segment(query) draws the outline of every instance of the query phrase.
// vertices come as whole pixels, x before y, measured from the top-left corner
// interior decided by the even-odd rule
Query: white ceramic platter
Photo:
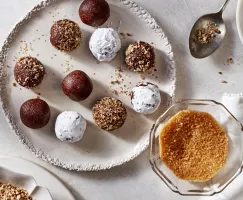
[[[237,8],[236,13],[236,21],[238,33],[242,43],[243,43],[243,0],[238,0]]]
[[[33,195],[33,197],[37,200],[75,200],[75,199],[69,190],[64,186],[60,180],[45,169],[29,161],[14,157],[0,156],[0,181],[4,182],[8,181],[10,183],[23,188]],[[44,187],[42,187],[35,185],[40,185]],[[51,193],[52,199],[50,196]]]
[[[22,20],[17,24],[7,39],[0,55],[1,78],[0,76],[1,101],[4,113],[10,125],[20,141],[35,155],[48,163],[71,170],[84,171],[92,171],[108,169],[115,166],[121,165],[133,159],[146,149],[149,143],[149,131],[154,121],[166,108],[173,100],[175,88],[175,69],[171,47],[162,30],[151,16],[142,8],[130,1],[121,0],[109,1],[111,12],[111,16],[109,20],[104,26],[112,27],[125,36],[121,35],[122,43],[122,49],[114,60],[109,63],[98,63],[89,50],[88,45],[89,38],[95,29],[83,24],[79,18],[78,10],[81,0],[52,0],[43,2],[37,6]],[[122,128],[113,132],[107,132],[98,128],[93,122],[91,109],[95,102],[103,96],[111,96],[119,98],[126,106],[128,113],[126,122]],[[115,95],[113,91],[129,93],[134,85],[144,80],[158,85],[162,95],[162,103],[160,108],[155,114],[145,117],[134,112],[131,108],[129,95],[123,94]],[[54,21],[64,18],[71,19],[80,25],[83,35],[82,43],[80,47],[70,54],[66,54],[53,48],[49,41],[49,31]],[[60,112],[67,110],[74,110],[80,112],[88,121],[87,130],[82,140],[74,145],[61,142],[55,137],[54,126],[56,117]],[[128,44],[137,40],[142,40],[154,45],[156,56],[156,69],[142,76],[127,69],[124,65],[124,52]],[[47,73],[41,86],[33,90],[28,90],[19,86],[14,87],[13,68],[18,58],[26,55],[30,55],[39,59],[45,66]],[[20,107],[26,100],[37,97],[36,92],[41,94],[41,98],[48,102],[51,108],[51,119],[48,125],[42,129],[34,130],[25,127],[20,121],[19,112]],[[94,90],[88,99],[80,103],[73,102],[63,94],[61,87],[62,80],[67,74],[76,69],[84,70],[91,78],[94,85]],[[118,85],[113,85],[109,82],[117,78],[116,71],[118,67],[122,67],[122,83]],[[126,33],[133,34],[126,37]]]

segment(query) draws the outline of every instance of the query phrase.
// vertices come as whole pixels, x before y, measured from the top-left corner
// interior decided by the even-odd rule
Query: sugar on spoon
[[[201,16],[195,23],[192,28],[189,39],[189,45],[190,51],[192,56],[196,58],[204,58],[210,55],[216,50],[218,49],[222,42],[225,36],[226,32],[226,27],[224,21],[222,17],[223,12],[225,9],[230,0],[226,0],[225,4],[222,7],[217,13],[214,13]]]

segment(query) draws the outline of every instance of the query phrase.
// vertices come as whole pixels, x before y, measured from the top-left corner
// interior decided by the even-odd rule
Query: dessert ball
[[[158,108],[161,102],[160,90],[159,90],[158,86],[151,83],[145,82],[142,83],[132,89],[132,93],[131,102],[133,108],[136,112],[147,115],[154,113]]]
[[[108,131],[112,131],[121,127],[124,123],[126,119],[127,114],[126,109],[120,100],[118,100],[114,98],[109,97],[105,97],[96,103],[92,110],[93,114],[93,118],[96,124],[101,128]]]
[[[63,19],[56,22],[54,24],[51,28],[50,33],[50,41],[53,46],[59,50],[66,52],[70,52],[77,48],[80,44],[81,40],[81,36],[82,34],[79,25],[72,21],[67,19]]]
[[[81,19],[83,23],[87,24],[87,25],[95,27],[103,25],[108,19],[110,15],[110,8],[108,4],[105,0],[84,0],[81,5],[79,9],[79,14]]]
[[[141,41],[138,41],[134,43],[129,45],[125,53],[125,62],[127,67],[131,70],[137,72],[145,72],[151,68],[155,66],[155,57],[154,48],[149,44],[145,42]]]
[[[50,118],[50,109],[48,104],[44,101],[40,99],[31,99],[22,104],[22,105],[20,109],[20,116],[21,120],[25,126],[30,127],[28,128],[36,129],[44,127],[48,122]]]
[[[14,76],[17,83],[22,86],[28,88],[32,88],[38,86],[42,81],[44,77],[45,73],[45,69],[41,62],[35,58],[28,56],[29,57],[24,57],[20,58],[18,62],[16,64],[14,70]]]
[[[86,99],[91,93],[93,89],[93,85],[91,80],[88,75],[84,72],[79,70],[75,70],[67,75],[63,80],[62,85],[63,92],[72,100],[75,101],[82,101]]]
[[[90,49],[93,55],[100,61],[110,61],[116,56],[118,52],[121,48],[121,41],[118,34],[114,29],[110,28],[98,28],[92,35],[90,39],[89,46]]]
[[[61,141],[65,141],[70,143],[74,143],[79,141],[83,136],[86,129],[87,124],[85,119],[82,116],[82,115],[77,112],[73,111],[65,111],[61,113],[57,118],[55,126],[55,131],[57,138],[61,140]]]

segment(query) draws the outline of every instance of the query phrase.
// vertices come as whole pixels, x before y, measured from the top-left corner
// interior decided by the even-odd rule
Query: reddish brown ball
[[[62,83],[62,87],[63,91],[71,100],[76,101],[82,101],[86,99],[91,94],[93,89],[93,85],[91,80],[88,75],[84,72],[79,70],[75,70],[67,75],[64,79]]]
[[[90,26],[97,27],[103,25],[108,19],[110,15],[110,8],[108,3],[104,0],[84,0],[81,5],[79,9],[79,14],[82,21],[84,23]]]
[[[20,117],[23,124],[28,127],[32,129],[36,129],[44,127],[49,121],[50,117],[50,109],[48,104],[44,101],[40,99],[31,99],[22,104],[22,105],[20,109]]]

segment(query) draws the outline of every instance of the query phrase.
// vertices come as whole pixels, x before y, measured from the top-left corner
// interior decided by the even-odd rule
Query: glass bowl
[[[172,191],[181,195],[196,196],[210,196],[221,192],[242,172],[243,164],[242,162],[243,158],[243,127],[241,123],[235,118],[225,106],[213,100],[194,100],[190,99],[188,100],[183,100],[174,104],[158,118],[155,124],[154,124],[150,133],[150,161],[153,170],[164,182]],[[225,130],[228,136],[229,140],[229,151],[226,163],[224,167],[213,178],[206,182],[193,182],[182,180],[176,177],[166,166],[160,159],[160,154],[159,135],[161,130],[167,121],[173,116],[181,110],[193,110],[207,112],[211,114],[219,123]]]

